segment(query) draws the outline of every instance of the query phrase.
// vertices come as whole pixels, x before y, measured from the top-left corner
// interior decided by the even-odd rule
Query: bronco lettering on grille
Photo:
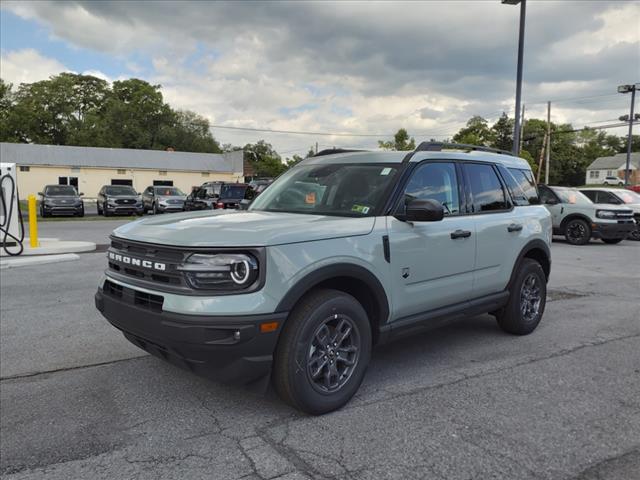
[[[146,268],[162,271],[166,271],[166,264],[159,262],[153,262],[148,260],[144,260],[110,252],[108,252],[109,259],[134,266],[140,266]]]

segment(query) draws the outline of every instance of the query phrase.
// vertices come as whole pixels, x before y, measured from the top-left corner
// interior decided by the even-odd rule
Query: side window
[[[530,201],[518,183],[510,172],[506,168],[502,166],[497,166],[510,194],[513,201],[516,206],[526,206],[530,205]]]
[[[604,191],[599,191],[598,194],[597,199],[597,203],[612,204],[619,204],[622,202],[621,201],[617,199],[614,195],[608,192]]]
[[[506,197],[504,190],[495,170],[491,164],[478,164],[470,163],[464,165],[473,198],[472,208],[472,212],[477,213],[505,210],[511,207]]]
[[[540,199],[538,194],[538,190],[531,171],[515,168],[509,168],[508,170],[517,182],[522,190],[525,194],[530,204],[540,204]]]
[[[455,164],[451,163],[441,163],[428,163],[420,165],[412,175],[406,187],[404,196],[405,202],[415,199],[431,199],[440,202],[444,207],[445,215],[455,215],[460,213],[460,206],[458,185]]]
[[[539,186],[540,199],[541,203],[546,204],[550,199],[553,203],[553,201],[557,201],[555,196],[551,190],[544,186]]]
[[[597,199],[597,191],[593,191],[587,190],[585,191],[581,192],[593,202],[596,203]]]

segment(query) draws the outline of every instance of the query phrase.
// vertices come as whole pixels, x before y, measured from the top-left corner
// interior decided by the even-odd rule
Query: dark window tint
[[[451,163],[428,163],[419,166],[413,174],[405,190],[405,203],[414,199],[429,199],[436,200],[444,206],[445,215],[454,215],[460,212],[458,185],[456,174],[455,165]]]
[[[76,196],[77,194],[76,189],[72,186],[48,186],[45,191],[45,195],[50,196]]]
[[[509,168],[508,170],[516,181],[517,181],[520,188],[524,193],[528,200],[529,204],[539,204],[540,200],[532,172],[528,170],[513,168]]]
[[[529,199],[511,173],[505,167],[499,166],[498,168],[506,185],[511,197],[513,201],[516,206],[526,206],[531,204]]]
[[[583,191],[582,193],[586,196],[593,202],[595,203],[597,200],[597,191]]]
[[[484,164],[466,164],[465,167],[470,186],[473,199],[472,210],[474,213],[485,212],[508,209],[509,207],[505,194],[497,174],[492,165]]]
[[[245,185],[239,186],[241,185],[224,185],[220,192],[220,198],[244,198],[245,191],[247,187]]]
[[[597,203],[612,204],[621,204],[622,202],[615,196],[609,192],[603,191],[599,191],[597,195]],[[592,201],[594,200],[589,197]]]
[[[544,186],[539,186],[540,199],[541,203],[545,204],[549,202],[550,201],[558,201],[556,197],[552,191],[548,188]]]

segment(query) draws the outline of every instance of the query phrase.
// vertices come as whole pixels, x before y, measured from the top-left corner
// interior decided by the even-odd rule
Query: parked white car
[[[624,181],[618,177],[614,176],[606,176],[603,182],[604,185],[618,185],[620,186],[624,185]]]

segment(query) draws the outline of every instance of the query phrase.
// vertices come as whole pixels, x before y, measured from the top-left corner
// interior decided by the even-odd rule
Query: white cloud
[[[21,83],[30,83],[46,79],[52,76],[68,70],[63,64],[54,59],[45,57],[37,51],[33,49],[25,49],[14,51],[2,51],[0,58],[0,77],[6,81],[17,86]]]

